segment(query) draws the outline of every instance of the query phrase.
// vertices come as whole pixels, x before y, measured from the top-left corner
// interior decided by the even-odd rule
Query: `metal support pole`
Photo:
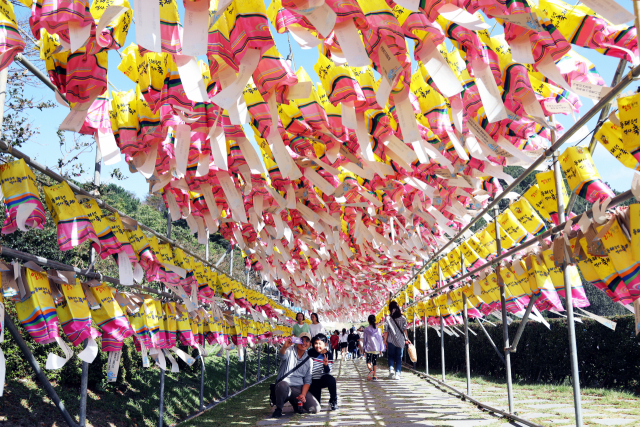
[[[567,268],[567,261],[570,257],[564,244],[565,258],[562,267],[565,289],[566,311],[567,317],[571,367],[573,388],[576,423],[576,427],[582,427],[583,424],[581,402],[581,394],[578,363],[574,316],[572,298],[572,285]],[[562,186],[562,177],[558,160],[557,154],[553,154],[555,184],[556,186],[558,218],[559,223],[565,222],[565,217],[564,200],[560,193]],[[555,139],[555,132],[552,130],[552,139]],[[634,10],[637,6],[637,2],[634,0]]]
[[[88,377],[89,364],[83,361],[82,364],[80,393],[79,416],[79,427],[85,427],[86,423],[86,409],[87,399]],[[96,195],[99,193],[97,189],[100,185],[101,181],[101,176],[102,156],[98,145],[96,145],[94,172],[94,185],[96,188]],[[92,270],[95,260],[96,254],[95,249],[91,248],[90,259],[91,268]],[[85,349],[88,344],[88,338],[84,343]]]
[[[427,316],[425,312],[424,319],[425,340],[425,372],[428,376],[429,374],[429,364],[428,353],[429,355],[428,346],[428,331]]]
[[[610,104],[605,105],[601,111],[598,121],[599,125],[597,125],[593,133],[592,138],[588,147],[591,154],[593,154],[597,143],[596,134],[601,126],[601,124],[608,118],[611,107],[611,102]],[[624,59],[620,59],[619,63],[611,83],[610,87],[616,86],[619,82],[623,74],[627,64],[627,61]]]
[[[210,257],[209,250],[209,240],[210,234],[209,236],[209,231],[207,228],[207,242],[205,246],[205,259],[208,263],[209,259],[209,255]]]
[[[414,321],[413,328],[413,339],[414,343],[417,343],[416,338],[416,322],[415,315],[413,321]],[[413,362],[413,369],[416,369],[416,362]]]
[[[466,295],[463,292],[463,312],[464,324],[465,346],[465,354],[466,370],[466,374],[467,394],[469,395],[471,394],[470,390],[471,386],[470,375],[470,365],[469,342],[468,315],[468,304]]]
[[[261,366],[261,352],[262,344],[259,343],[257,346],[258,348],[258,365],[257,369],[256,382],[260,380]]]
[[[230,258],[229,275],[232,276],[233,276],[233,268],[234,258],[234,254],[233,247],[230,252]]]
[[[101,175],[102,157],[101,152],[99,148],[96,143],[95,165],[94,174],[94,184],[96,187],[100,186],[101,182]]]
[[[227,349],[226,354],[226,371],[225,390],[225,397],[226,399],[229,395],[229,369],[230,365],[229,356],[229,352]]]
[[[535,301],[539,298],[540,294],[536,295],[535,294],[531,296],[530,300],[517,331],[512,343],[509,349],[510,352],[516,352],[518,343],[533,307],[534,307]]]
[[[441,347],[441,359],[442,379],[443,383],[445,380],[445,360],[444,339],[445,334],[444,329],[444,322],[442,314],[440,317]]]
[[[171,239],[171,217],[169,212],[168,210],[166,211],[167,215],[166,225],[167,231],[167,238]]]
[[[441,357],[442,381],[445,382],[445,359],[444,338],[445,334],[444,329],[444,322],[442,313],[440,313],[440,317],[441,347]],[[442,271],[438,261],[438,269],[440,285],[441,287],[444,286],[444,281]]]
[[[463,314],[464,324],[465,346],[466,377],[467,383],[467,395],[471,394],[470,367],[469,339],[468,316],[468,303],[466,295],[463,292]],[[461,273],[462,275],[466,274],[466,269],[464,257],[464,253],[461,252]]]
[[[486,336],[492,346],[503,363],[506,363],[504,357],[500,351],[497,347],[488,333],[485,328],[482,321],[478,319],[478,322]]]
[[[244,360],[243,365],[244,363],[243,380],[243,389],[247,388],[246,387],[247,364],[247,349],[246,347],[242,348],[239,347],[238,349],[244,353]]]
[[[29,363],[34,371],[39,382],[41,383],[48,395],[60,412],[66,423],[71,427],[76,427],[76,424],[57,394],[55,390],[49,381],[32,353],[20,334],[7,312],[5,310],[4,318],[5,326],[15,341],[22,352],[25,358]]]
[[[271,373],[270,368],[270,346],[268,342],[266,344],[267,359],[266,372],[268,376]]]
[[[201,364],[201,370],[200,387],[199,404],[200,411],[204,411],[204,389],[205,367],[205,363],[204,356],[200,354]]]
[[[8,73],[8,68],[4,68],[0,73],[0,135],[2,134],[2,130],[4,111],[6,95],[6,88]]]
[[[505,290],[505,286],[500,275],[500,263],[496,267],[496,272],[498,283],[500,289],[501,309],[503,329],[504,353],[507,387],[509,410],[510,414],[514,412],[511,368],[509,346],[509,333],[508,329],[506,305]],[[497,206],[494,211],[494,224],[496,237],[497,251],[497,257],[502,254],[500,229],[498,221],[498,215],[499,211]]]
[[[159,412],[158,427],[162,427],[163,425],[163,421],[164,399],[164,395],[165,375],[165,371],[164,369],[160,369],[160,385],[159,408]]]
[[[86,423],[86,410],[87,398],[88,378],[88,374],[89,364],[83,361],[82,364],[81,380],[80,395],[79,420],[79,427],[85,427]],[[84,339],[84,349],[88,344],[88,339]]]
[[[165,370],[161,368],[160,371],[160,384],[159,407],[159,415],[158,426],[162,427],[163,423],[164,398]],[[166,234],[167,238],[171,239],[171,217],[169,212],[167,208],[166,215],[167,213],[166,228]],[[163,283],[162,288],[163,292],[167,291],[166,287]]]

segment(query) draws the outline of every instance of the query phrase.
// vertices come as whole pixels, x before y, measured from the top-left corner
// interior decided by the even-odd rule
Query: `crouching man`
[[[303,413],[303,408],[307,410],[311,413],[317,413],[320,409],[320,404],[311,393],[308,393],[312,380],[312,360],[308,356],[307,351],[310,346],[310,334],[306,332],[302,332],[299,336],[303,343],[294,345],[290,337],[287,339],[280,350],[280,362],[278,375],[278,379],[285,378],[276,384],[275,392],[276,396],[276,408],[272,416],[274,418],[278,418],[282,416],[282,410],[286,402],[290,402],[296,412]],[[298,405],[300,401],[303,405]]]

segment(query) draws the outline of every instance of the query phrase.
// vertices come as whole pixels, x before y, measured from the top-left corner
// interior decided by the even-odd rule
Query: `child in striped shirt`
[[[307,351],[312,360],[312,383],[308,391],[320,402],[322,388],[328,388],[330,395],[329,404],[332,411],[338,409],[337,398],[337,391],[336,380],[331,374],[333,362],[332,352],[328,351],[327,344],[327,337],[323,334],[319,334],[312,339],[312,347]]]

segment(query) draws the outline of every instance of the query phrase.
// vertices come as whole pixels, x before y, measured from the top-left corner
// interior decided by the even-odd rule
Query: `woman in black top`
[[[312,360],[312,381],[309,392],[320,402],[322,388],[328,388],[330,395],[329,403],[332,411],[338,409],[337,398],[337,391],[336,380],[331,374],[333,362],[333,357],[332,352],[327,349],[327,337],[323,334],[319,334],[311,340],[312,347],[307,351]]]
[[[347,338],[348,344],[348,351],[351,356],[351,358],[355,360],[357,357],[358,344],[359,344],[360,337],[355,331],[355,327],[350,328],[350,333]]]

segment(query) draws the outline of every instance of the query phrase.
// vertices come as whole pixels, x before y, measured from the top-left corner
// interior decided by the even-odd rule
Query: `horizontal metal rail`
[[[470,271],[447,284],[437,288],[427,294],[407,307],[415,306],[417,303],[427,299],[441,291],[449,288],[458,283],[475,275],[479,272],[490,267],[522,250],[539,242],[539,239],[543,239],[549,237],[558,233],[564,229],[566,222],[564,222],[550,229],[540,235],[528,240],[513,248],[499,256],[494,258],[491,262]],[[611,200],[609,207],[613,207],[630,199],[633,197],[633,193],[629,190],[618,195]],[[592,217],[594,211],[590,210],[586,212],[588,217]]]
[[[526,425],[532,427],[545,427],[543,426],[522,418],[513,414],[488,405],[482,402],[443,382],[438,380],[435,378],[422,372],[417,371],[413,369],[408,365],[405,365],[406,369],[413,372],[419,376],[423,377],[427,380],[449,389],[463,398],[471,402],[481,408],[483,408],[491,412],[499,414],[509,419]]]
[[[69,103],[65,95],[61,93],[53,83],[49,79],[45,74],[32,63],[21,53],[17,53],[14,58],[15,61],[19,63],[23,66],[42,82],[53,91],[57,93],[60,97],[63,100],[69,104]]]
[[[501,193],[492,200],[483,211],[475,215],[473,219],[437,251],[432,256],[430,262],[424,264],[417,273],[413,275],[401,289],[394,294],[394,297],[414,281],[423,270],[442,254],[446,248],[456,241],[479,220],[493,209],[503,198],[532,173],[549,157],[571,138],[574,134],[591,120],[597,113],[614,100],[616,96],[620,93],[640,75],[640,65],[631,69],[631,71],[624,77],[604,96],[553,144],[521,174]]]
[[[181,298],[174,295],[156,290],[145,286],[137,285],[129,286],[121,284],[119,279],[114,278],[89,270],[85,270],[56,261],[47,259],[42,257],[30,254],[4,246],[0,246],[0,256],[10,257],[20,259],[24,261],[32,261],[38,264],[43,265],[56,270],[71,271],[75,273],[86,277],[90,279],[94,279],[111,283],[129,288],[133,288],[160,296],[178,301],[182,300]]]

